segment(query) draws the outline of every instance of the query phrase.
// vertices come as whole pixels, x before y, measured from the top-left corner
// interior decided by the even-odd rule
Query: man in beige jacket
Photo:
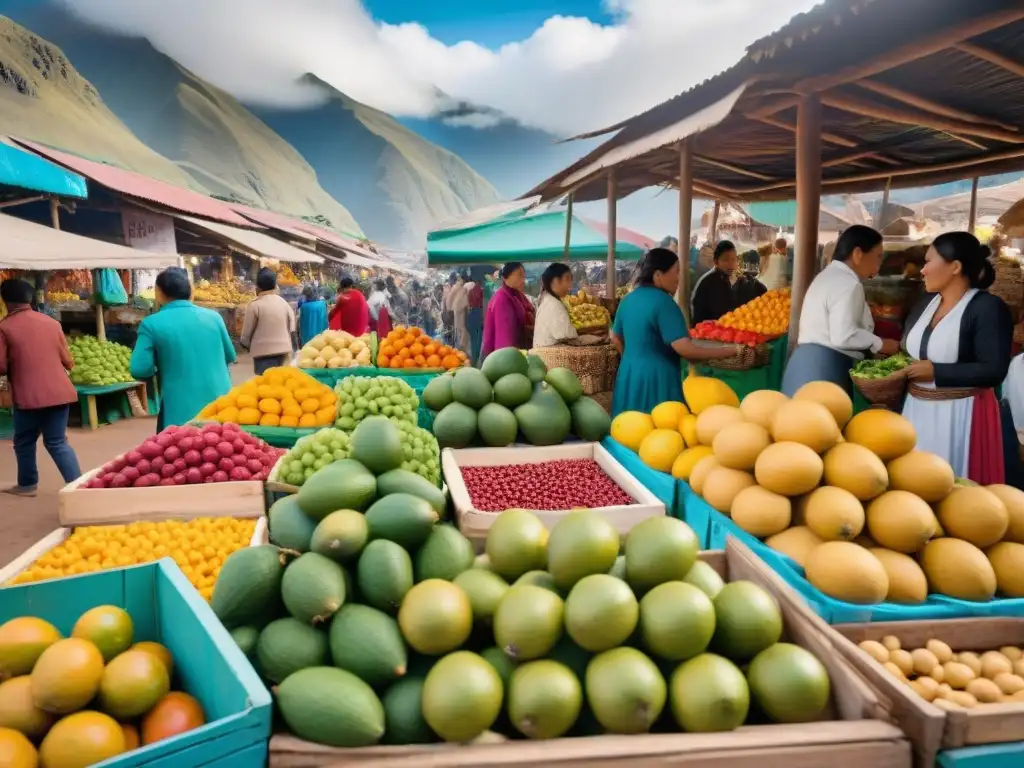
[[[255,375],[261,375],[269,368],[286,365],[295,347],[294,340],[296,329],[295,315],[290,305],[276,291],[276,274],[268,268],[261,268],[256,279],[257,297],[246,308],[240,342],[252,354]]]

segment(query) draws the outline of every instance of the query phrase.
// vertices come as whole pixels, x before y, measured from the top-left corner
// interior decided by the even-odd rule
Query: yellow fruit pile
[[[946,460],[916,448],[917,438],[913,425],[899,414],[875,408],[853,416],[852,400],[838,385],[814,381],[799,390],[792,400],[779,392],[764,390],[751,393],[740,402],[724,383],[692,376],[683,382],[689,409],[682,403],[661,403],[650,415],[633,412],[620,413],[611,425],[612,438],[636,451],[647,465],[686,481],[713,508],[731,517],[736,525],[802,566],[810,583],[828,596],[853,604],[897,603],[918,605],[932,593],[969,601],[986,601],[997,595],[1024,598],[1024,492],[1002,484],[983,488],[957,478]]]
[[[600,328],[607,327],[610,322],[610,313],[603,306],[586,303],[585,304],[573,305],[568,306],[571,321],[575,329],[590,328]]]
[[[298,364],[299,368],[344,368],[358,366],[370,366],[372,362],[370,347],[370,338],[368,334],[361,337],[355,337],[345,331],[335,330],[328,330],[314,337],[300,350]]]
[[[211,419],[219,422],[272,427],[311,428],[333,426],[336,416],[336,395],[332,389],[294,367],[269,368],[263,375],[254,377],[208,405],[199,414],[199,419]]]
[[[719,318],[718,325],[736,330],[757,332],[769,336],[777,336],[788,332],[791,305],[790,290],[786,289],[769,291]]]
[[[59,304],[69,302],[79,301],[81,300],[78,294],[68,291],[57,290],[55,291],[46,291],[46,301],[49,303]]]
[[[249,546],[257,523],[254,519],[216,518],[206,517],[188,521],[136,522],[124,525],[88,526],[75,529],[69,538],[43,555],[25,570],[9,581],[7,585],[23,584],[150,562],[166,557],[173,558],[189,580],[205,599],[209,600],[218,574],[224,561],[234,551]]]
[[[929,639],[923,648],[908,650],[902,647],[900,639],[889,634],[878,641],[865,639],[858,646],[880,664],[899,681],[905,684],[922,698],[944,709],[974,708],[980,705],[1024,702],[1024,651],[1019,647],[1013,646],[977,653],[969,651],[954,652],[948,644],[938,639]]]
[[[213,283],[207,280],[201,280],[193,287],[193,301],[218,304],[241,305],[246,304],[255,298],[255,291],[251,289],[243,289],[240,284],[233,281],[228,281]]]

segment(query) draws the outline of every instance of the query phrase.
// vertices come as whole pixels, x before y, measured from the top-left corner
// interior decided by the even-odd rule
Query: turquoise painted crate
[[[79,615],[96,606],[111,604],[124,608],[133,618],[136,641],[155,641],[164,644],[174,656],[177,687],[195,697],[202,704],[208,723],[202,727],[97,764],[98,768],[195,768],[213,766],[240,768],[261,768],[266,764],[271,726],[271,696],[240,649],[172,560],[165,559],[149,564],[0,589],[0,624],[18,616],[37,616],[54,624],[63,634],[68,635]]]
[[[701,497],[692,493],[687,500],[689,508],[702,506],[710,521],[707,549],[724,549],[728,537],[733,536],[749,547],[791,587],[796,591],[815,612],[830,624],[961,618],[983,616],[986,604],[972,603],[932,595],[921,605],[902,605],[891,603],[883,603],[872,605],[857,605],[837,600],[827,596],[808,582],[801,567],[788,557],[768,547],[759,540],[742,530],[728,517],[711,508]]]
[[[620,444],[609,436],[601,440],[601,445],[635,478],[665,505],[667,514],[678,518],[682,518],[678,501],[679,482],[669,474],[652,469],[642,462],[637,453]]]

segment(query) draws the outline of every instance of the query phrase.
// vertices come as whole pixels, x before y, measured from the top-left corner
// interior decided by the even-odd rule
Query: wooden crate
[[[62,543],[72,534],[74,528],[64,527],[53,531],[38,541],[34,545],[14,559],[0,570],[0,587],[28,568],[42,556]],[[261,516],[258,520],[249,546],[257,546],[269,543],[267,518]],[[191,518],[206,516],[200,513],[195,513]],[[240,514],[238,517],[247,517]]]
[[[832,685],[832,695],[826,720],[810,724],[747,726],[729,733],[608,736],[560,739],[540,742],[495,740],[491,743],[461,746],[444,744],[345,750],[308,743],[290,736],[276,735],[270,740],[270,768],[312,768],[321,766],[371,768],[473,768],[489,766],[546,766],[599,768],[636,765],[642,759],[646,765],[687,766],[694,768],[820,768],[824,766],[868,765],[872,768],[909,768],[911,759],[911,747],[897,727],[880,720],[886,713],[875,693],[834,652],[817,628],[807,622],[791,601],[779,600],[785,623],[785,639],[811,650],[826,666]],[[790,590],[781,580],[758,569],[756,555],[734,540],[725,551],[704,551],[698,555],[729,581],[748,579],[761,585],[778,598],[780,590]]]
[[[67,527],[176,519],[190,519],[201,516],[220,517],[258,517],[266,511],[263,481],[239,481],[176,486],[155,486],[143,488],[123,488],[89,489],[83,487],[101,468],[91,470],[63,488],[58,494],[59,518],[61,525]]]
[[[520,464],[532,464],[565,459],[593,459],[610,478],[637,501],[633,505],[603,507],[593,509],[614,525],[620,534],[626,534],[636,524],[646,519],[666,515],[665,505],[639,482],[607,451],[600,444],[580,442],[547,447],[519,446],[501,448],[443,449],[441,458],[443,475],[450,491],[458,527],[469,539],[483,539],[498,513],[477,511],[473,506],[460,468],[466,466],[504,466]],[[569,510],[531,510],[550,528]]]

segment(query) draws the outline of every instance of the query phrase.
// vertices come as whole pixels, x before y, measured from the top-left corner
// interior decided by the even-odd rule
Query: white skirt
[[[902,413],[914,426],[917,436],[917,450],[931,452],[947,460],[957,477],[967,477],[970,455],[970,446],[974,397],[951,400],[921,400],[907,394]]]

